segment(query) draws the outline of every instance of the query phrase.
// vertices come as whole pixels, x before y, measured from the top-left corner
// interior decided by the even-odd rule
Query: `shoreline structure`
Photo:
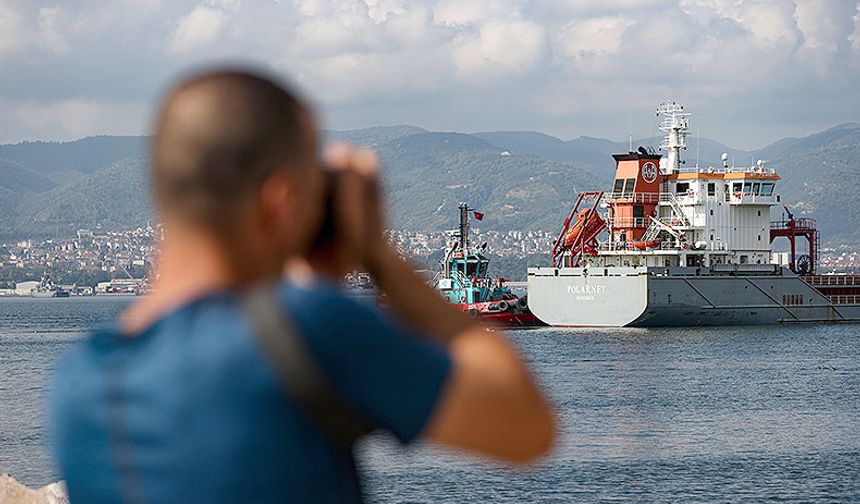
[[[37,489],[32,489],[14,479],[9,473],[0,475],[0,501],[4,504],[69,504],[69,500],[65,488],[64,482],[60,481],[52,483]]]

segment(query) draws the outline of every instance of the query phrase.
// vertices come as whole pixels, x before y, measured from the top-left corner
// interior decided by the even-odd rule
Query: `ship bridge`
[[[583,193],[565,224],[565,229],[552,250],[555,263],[567,249],[567,263],[573,265],[582,261],[598,265],[694,266],[725,263],[736,264],[768,264],[770,260],[770,208],[781,201],[776,189],[780,176],[762,160],[754,161],[748,166],[730,166],[728,153],[721,156],[722,166],[686,167],[679,154],[685,148],[690,116],[679,103],[668,102],[657,109],[663,120],[658,127],[668,134],[661,145],[666,155],[644,147],[624,154],[615,154],[616,170],[611,192],[605,193]],[[578,209],[582,201],[586,208]]]

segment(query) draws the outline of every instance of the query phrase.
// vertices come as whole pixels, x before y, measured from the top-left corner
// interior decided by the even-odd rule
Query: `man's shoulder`
[[[284,281],[280,284],[278,290],[278,295],[286,310],[295,317],[314,324],[335,325],[347,324],[370,318],[374,319],[382,315],[380,311],[373,303],[363,300],[359,300],[334,284],[321,281],[309,284],[298,285]]]

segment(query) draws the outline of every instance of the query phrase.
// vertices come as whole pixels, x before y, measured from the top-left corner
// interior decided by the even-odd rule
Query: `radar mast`
[[[686,138],[688,134],[689,124],[689,113],[684,112],[684,106],[674,101],[666,101],[659,106],[657,110],[657,116],[661,118],[658,124],[658,128],[666,134],[660,145],[660,149],[667,152],[667,161],[665,169],[665,174],[679,173],[681,164],[680,150],[686,150],[687,144]]]

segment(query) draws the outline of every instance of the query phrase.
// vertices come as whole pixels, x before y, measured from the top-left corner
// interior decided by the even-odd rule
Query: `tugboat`
[[[51,279],[49,274],[45,272],[42,277],[39,284],[31,290],[30,297],[39,298],[65,298],[70,297],[70,293],[61,287],[55,285]]]
[[[489,260],[484,254],[487,248],[486,243],[476,248],[471,248],[469,233],[469,214],[473,211],[478,220],[483,219],[483,214],[472,209],[464,202],[459,205],[460,217],[459,228],[454,241],[447,247],[444,258],[440,262],[440,270],[433,280],[433,284],[438,292],[451,303],[475,318],[495,325],[514,326],[529,326],[542,325],[528,308],[527,297],[517,297],[506,284],[507,279],[489,277]]]

